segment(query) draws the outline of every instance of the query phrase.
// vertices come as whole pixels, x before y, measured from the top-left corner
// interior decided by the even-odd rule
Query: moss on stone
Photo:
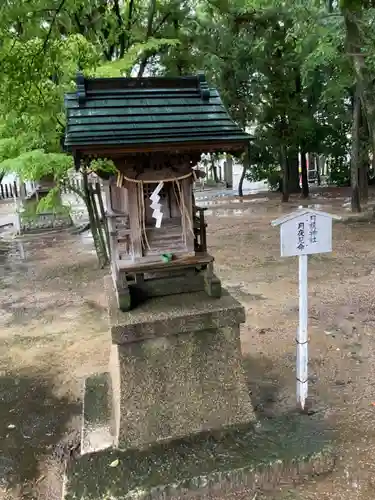
[[[235,486],[252,486],[248,483],[252,481],[257,488],[262,487],[262,481],[277,483],[277,478],[271,475],[290,475],[293,482],[299,474],[326,472],[333,467],[334,459],[330,444],[332,436],[328,430],[324,429],[323,424],[307,416],[289,415],[283,418],[265,421],[259,429],[252,425],[246,425],[219,432],[204,433],[167,444],[160,444],[143,451],[133,451],[123,452],[111,450],[88,455],[71,464],[68,470],[67,490],[65,500],[104,500],[108,498],[119,500],[134,498],[173,498],[178,492],[186,489],[196,491],[201,488],[214,487],[215,483],[224,483]],[[110,466],[118,461],[118,466]]]

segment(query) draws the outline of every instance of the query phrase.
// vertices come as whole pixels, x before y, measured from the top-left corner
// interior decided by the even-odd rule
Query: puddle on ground
[[[314,210],[322,211],[326,211],[330,209],[334,210],[333,204],[324,204],[326,205],[318,204],[309,204],[305,205],[299,205],[298,208],[301,209],[308,208]],[[348,203],[346,202],[339,205],[339,206],[347,211],[351,211],[351,204],[350,202]]]
[[[211,210],[213,209],[206,210],[205,215],[208,216],[223,217],[240,216],[248,213],[252,213],[253,212],[250,208],[246,209],[234,209],[228,208],[226,209],[221,209]]]
[[[252,214],[254,215],[262,213],[264,214],[273,212],[288,213],[294,210],[299,209],[308,208],[316,210],[320,210],[325,211],[330,209],[330,206],[325,206],[317,204],[299,205],[285,204],[284,205],[280,204],[278,207],[270,206],[265,205],[242,208],[229,207],[227,203],[227,207],[222,207],[214,209],[210,208],[205,211],[205,216],[224,217],[238,217],[243,215]],[[331,207],[333,211],[333,206],[331,206]]]
[[[229,200],[221,198],[219,199],[196,200],[197,206],[201,207],[205,207],[223,205],[242,204],[246,204],[250,203],[252,204],[257,203],[261,203],[269,201],[269,197],[263,197],[259,198],[234,198]]]
[[[298,208],[301,209],[308,208],[314,210],[324,210],[325,206],[324,208],[322,204],[310,204],[306,205],[299,205]]]

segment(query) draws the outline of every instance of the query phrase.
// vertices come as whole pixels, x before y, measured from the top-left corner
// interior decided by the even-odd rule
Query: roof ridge
[[[78,72],[76,78],[77,89],[76,93],[79,103],[83,105],[89,94],[92,96],[97,92],[111,94],[111,92],[124,93],[134,91],[145,92],[156,91],[159,89],[164,92],[169,90],[178,93],[178,90],[186,92],[190,91],[201,96],[202,100],[207,101],[210,97],[210,91],[204,73],[200,73],[195,76],[165,77],[145,77],[137,78],[133,77],[103,78],[85,78],[82,72]]]

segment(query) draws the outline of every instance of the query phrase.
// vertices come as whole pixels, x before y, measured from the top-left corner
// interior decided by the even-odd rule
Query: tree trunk
[[[152,28],[155,15],[157,3],[156,0],[150,0],[148,15],[147,31],[146,32],[145,41],[146,43],[151,36],[152,34]],[[137,76],[137,78],[142,78],[147,65],[147,63],[151,54],[146,53],[142,59],[140,65],[139,70]]]
[[[248,160],[246,159],[245,158],[241,175],[239,182],[238,189],[238,193],[239,197],[243,198],[243,184],[245,177],[246,171],[248,167]]]
[[[360,140],[359,163],[359,179],[360,199],[363,204],[368,204],[368,194],[369,172],[369,141],[370,139],[368,126],[362,103],[361,102],[360,117]]]
[[[124,27],[123,19],[121,13],[120,5],[119,0],[114,0],[113,3],[113,7],[114,13],[117,19],[118,26],[119,40],[119,44],[120,46],[118,52],[118,58],[123,58],[125,53],[126,45],[126,35]]]
[[[280,161],[282,169],[282,202],[288,202],[289,200],[289,184],[290,186],[289,177],[289,167],[287,159],[286,150],[285,146],[281,145],[280,157]]]
[[[309,189],[308,176],[307,163],[306,156],[307,154],[304,147],[301,147],[301,169],[302,185],[301,198],[307,199],[309,196]]]
[[[126,26],[126,47],[124,48],[128,49],[130,45],[131,41],[131,34],[130,36],[133,19],[134,3],[135,0],[130,0],[128,8],[128,14]]]
[[[299,176],[299,165],[298,152],[293,150],[289,150],[287,155],[286,160],[288,167],[288,193],[300,193]]]
[[[353,212],[361,212],[359,183],[360,145],[360,113],[361,103],[358,90],[357,89],[353,101],[353,111],[352,134],[351,159],[351,187],[352,191],[351,204],[351,208]]]
[[[316,172],[317,185],[320,186],[321,184],[321,169],[319,155],[315,154],[312,154],[312,159]]]
[[[374,124],[375,118],[375,104],[373,84],[374,76],[366,65],[363,35],[364,30],[362,24],[362,2],[350,0],[341,0],[341,9],[345,24],[346,32],[346,49],[348,54],[351,58],[353,63],[353,67],[356,77],[357,91],[359,95],[367,121],[371,146],[373,155],[375,155],[375,128]]]
[[[363,153],[360,153],[359,168],[359,183],[360,199],[361,201],[365,206],[368,202],[368,163],[366,158],[365,158]]]

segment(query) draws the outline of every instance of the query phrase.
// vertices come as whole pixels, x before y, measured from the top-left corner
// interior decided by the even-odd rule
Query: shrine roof
[[[120,148],[124,150],[140,151],[145,147],[149,150],[160,150],[164,144],[170,148],[194,144],[197,149],[209,144],[211,150],[226,148],[230,150],[242,150],[246,148],[251,137],[240,128],[231,118],[225,108],[217,90],[209,87],[203,75],[189,77],[167,78],[154,77],[148,78],[107,78],[87,79],[79,74],[77,78],[77,92],[65,94],[65,105],[67,117],[65,147],[70,151],[84,151]]]

